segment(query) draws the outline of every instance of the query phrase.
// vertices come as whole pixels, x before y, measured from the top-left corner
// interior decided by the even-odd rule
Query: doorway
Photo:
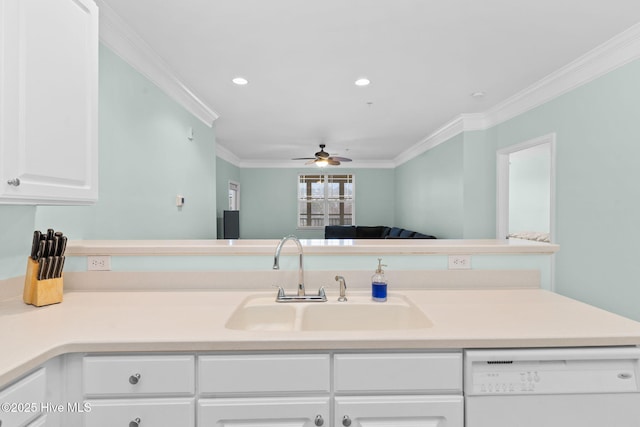
[[[229,210],[239,210],[240,194],[240,184],[233,181],[228,181],[228,186]]]
[[[552,133],[544,136],[513,145],[497,151],[497,239],[516,238],[549,242],[553,242],[555,233],[555,146],[556,134]]]

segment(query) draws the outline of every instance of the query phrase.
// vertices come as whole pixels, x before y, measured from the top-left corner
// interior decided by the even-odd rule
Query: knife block
[[[44,280],[37,280],[39,264],[30,257],[28,257],[23,296],[23,300],[26,304],[30,304],[38,307],[62,302],[63,298],[63,277]]]

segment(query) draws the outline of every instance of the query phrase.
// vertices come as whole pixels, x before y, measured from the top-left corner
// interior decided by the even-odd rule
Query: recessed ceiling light
[[[355,81],[355,85],[358,86],[367,86],[370,84],[370,80],[366,78],[359,78],[359,79]]]
[[[237,85],[244,85],[248,84],[248,80],[242,77],[237,77],[232,79],[232,82]]]
[[[471,96],[475,98],[481,98],[485,96],[486,94],[485,92],[481,91],[477,91],[472,93],[471,92]]]

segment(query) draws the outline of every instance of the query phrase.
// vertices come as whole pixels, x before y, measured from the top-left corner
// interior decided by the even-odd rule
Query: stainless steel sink
[[[276,303],[273,297],[256,296],[246,299],[232,314],[226,324],[229,329],[253,331],[343,331],[406,330],[430,328],[433,324],[424,313],[406,297],[399,295],[390,295],[386,302],[373,302],[369,296],[351,294],[347,302],[330,301],[325,303],[307,303],[285,304]]]

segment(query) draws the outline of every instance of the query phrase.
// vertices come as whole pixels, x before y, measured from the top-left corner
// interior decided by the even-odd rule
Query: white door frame
[[[555,226],[556,160],[556,133],[552,133],[536,138],[501,149],[497,151],[497,216],[496,239],[506,239],[509,231],[509,154],[543,144],[550,144],[550,241],[554,242],[555,238]]]
[[[236,203],[236,206],[231,206],[231,197],[229,194],[229,210],[239,210],[240,208],[240,183],[235,181],[229,180],[228,183],[228,193],[232,192],[230,191],[235,191],[236,195],[235,199]]]

